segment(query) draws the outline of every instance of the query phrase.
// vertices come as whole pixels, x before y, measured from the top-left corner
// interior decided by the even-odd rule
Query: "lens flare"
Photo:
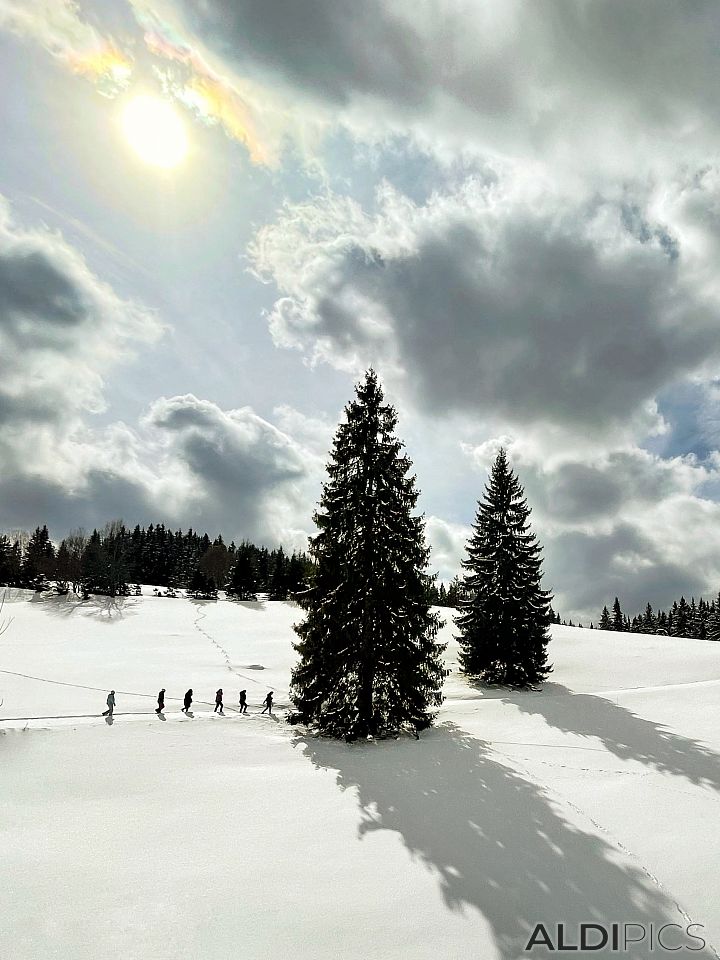
[[[167,169],[176,167],[183,161],[187,153],[188,145],[184,125],[171,105],[156,97],[142,95],[134,98],[127,104],[123,114],[123,126],[126,137],[130,145],[141,159],[151,165]]]

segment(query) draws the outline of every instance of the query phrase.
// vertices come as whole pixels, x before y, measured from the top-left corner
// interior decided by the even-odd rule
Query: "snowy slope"
[[[309,738],[286,724],[258,716],[260,700],[272,688],[282,712],[293,657],[291,625],[301,614],[292,604],[208,602],[146,597],[118,601],[45,600],[19,591],[4,608],[15,619],[0,641],[0,757],[0,845],[5,883],[0,888],[0,958],[92,960],[115,953],[125,958],[288,955],[301,958],[503,958],[551,956],[544,949],[522,950],[535,923],[567,922],[702,923],[707,939],[720,943],[717,818],[720,781],[720,644],[555,627],[551,655],[556,670],[541,694],[472,689],[457,671],[451,624],[445,628],[450,674],[438,726],[419,740],[346,745]],[[234,706],[240,686],[248,689],[251,716],[213,717],[211,702],[219,685]],[[111,727],[98,717],[110,686],[118,692],[117,715]],[[194,718],[179,714],[179,699],[189,685],[196,691]],[[167,687],[167,720],[153,714],[158,687]],[[623,956],[648,956],[640,946]]]

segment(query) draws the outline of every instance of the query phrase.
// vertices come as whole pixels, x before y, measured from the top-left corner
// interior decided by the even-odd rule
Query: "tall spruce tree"
[[[256,571],[253,547],[248,543],[243,541],[235,552],[235,562],[226,591],[228,595],[233,596],[242,601],[252,601],[257,599],[257,588]]]
[[[607,606],[604,606],[602,611],[601,616],[599,623],[599,629],[606,631],[612,630],[612,624],[610,618],[609,612]]]
[[[384,400],[375,372],[370,369],[356,389],[357,397],[345,407],[346,420],[336,432],[321,501],[314,520],[320,532],[310,541],[310,552],[317,565],[313,585],[296,597],[308,616],[296,628],[300,661],[292,673],[291,696],[299,718],[325,734],[348,739],[394,733],[405,726],[416,732],[429,726],[442,699],[441,688],[445,672],[440,658],[445,647],[435,641],[440,619],[431,612],[426,596],[426,574],[429,552],[425,542],[423,517],[412,515],[419,495],[401,442],[395,435],[397,413]]]
[[[612,609],[612,631],[622,632],[629,629],[629,625],[624,618],[620,605],[619,599],[616,595]]]
[[[505,451],[501,448],[495,461],[483,498],[480,502],[463,566],[466,570],[458,619],[461,668],[465,673],[491,683],[525,686],[541,682],[552,669],[547,663],[548,626],[551,622],[551,594],[541,589],[541,550],[529,525],[530,510],[520,482],[509,466]]]
[[[716,642],[720,642],[720,591],[708,620],[707,629],[707,639]]]

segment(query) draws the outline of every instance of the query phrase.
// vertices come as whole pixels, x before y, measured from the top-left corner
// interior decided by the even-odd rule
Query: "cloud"
[[[126,87],[130,81],[133,65],[130,55],[119,47],[112,38],[103,36],[90,24],[80,17],[77,4],[72,0],[0,0],[0,27],[20,37],[30,39],[39,44],[57,60],[74,73],[85,77],[93,82],[104,95],[113,96]]]
[[[0,529],[47,522],[57,537],[78,525],[90,528],[101,525],[109,518],[121,516],[129,523],[163,522],[173,527],[190,527],[241,539],[306,549],[312,501],[319,491],[320,462],[311,452],[249,408],[225,411],[208,401],[185,395],[155,400],[136,428],[119,422],[101,431],[84,426],[62,437],[62,455],[73,468],[36,470],[34,466],[38,451],[46,464],[49,444],[26,435],[25,455],[0,470]]]
[[[27,453],[30,438],[46,434],[50,439],[61,430],[74,430],[83,414],[103,410],[103,376],[120,361],[131,356],[133,345],[157,340],[163,328],[155,314],[138,303],[121,299],[111,288],[92,273],[79,253],[58,234],[44,228],[26,229],[13,222],[8,204],[0,198],[0,422],[3,428],[0,446],[6,463],[13,464]],[[40,471],[48,465],[43,460],[36,465]]]
[[[235,70],[226,60],[213,55],[187,27],[174,4],[156,0],[130,0],[133,13],[142,30],[146,49],[154,58],[164,61],[168,66],[154,68],[166,94],[174,98],[199,120],[209,126],[219,126],[227,136],[245,146],[253,163],[277,168],[286,138],[291,136],[300,147],[309,139],[315,140],[322,121],[310,111],[306,111],[300,124],[290,91],[283,92],[273,85],[247,75],[246,69]]]
[[[716,332],[719,292],[699,280],[697,260],[670,252],[662,232],[639,236],[623,222],[623,205],[610,200],[581,206],[561,196],[537,197],[507,186],[487,186],[470,179],[456,194],[432,196],[424,206],[416,205],[387,185],[378,192],[377,211],[369,216],[352,199],[332,197],[288,207],[277,223],[263,228],[249,251],[259,276],[276,284],[280,293],[268,320],[277,344],[293,346],[342,368],[355,369],[372,362],[391,374],[398,372],[416,404],[429,412],[470,411],[518,422],[546,421],[578,429],[609,429],[646,410],[660,389],[697,371],[720,352]]]
[[[292,92],[299,113],[308,117],[321,112],[365,141],[379,141],[393,133],[409,133],[444,153],[467,149],[486,155],[518,158],[577,177],[636,174],[639,165],[665,169],[717,150],[719,129],[714,94],[717,76],[716,53],[720,30],[716,7],[710,0],[697,0],[690,11],[669,0],[590,0],[578,5],[559,0],[529,5],[521,0],[498,0],[482,4],[466,0],[440,6],[432,0],[367,0],[360,4],[345,0],[178,0],[133,0],[134,6],[182,23],[185,45],[203,44],[223,65],[272,89]]]
[[[454,577],[458,575],[462,576],[463,572],[460,567],[460,562],[464,558],[466,547],[471,531],[469,526],[449,522],[440,517],[432,515],[427,517],[426,524],[426,536],[432,550],[430,565],[432,570],[438,573],[440,581],[448,582]]]
[[[232,530],[235,535],[276,542],[280,539],[305,546],[307,536],[301,521],[309,518],[308,503],[315,459],[290,436],[259,416],[249,407],[224,411],[211,402],[186,395],[155,401],[144,420],[144,425],[152,429],[158,440],[164,461],[182,474],[182,488],[176,512],[195,517],[194,524],[214,529]]]
[[[15,223],[4,200],[0,209],[0,520],[7,528],[47,520],[61,533],[79,523],[92,527],[119,513],[131,522],[163,519],[293,545],[306,544],[305,528],[322,460],[248,407],[227,411],[191,395],[157,399],[136,427],[119,423],[103,428],[93,427],[91,416],[105,410],[104,381],[138,347],[156,341],[164,329],[156,314],[141,304],[123,299],[93,273],[78,252],[59,235],[43,227],[28,229]],[[280,415],[300,428],[304,418],[287,407]]]

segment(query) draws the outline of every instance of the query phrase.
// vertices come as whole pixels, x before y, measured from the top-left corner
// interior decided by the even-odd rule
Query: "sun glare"
[[[178,166],[186,156],[188,145],[183,123],[171,105],[156,97],[141,95],[132,99],[125,108],[123,115],[123,128],[128,142],[142,160],[149,164],[167,169]]]

